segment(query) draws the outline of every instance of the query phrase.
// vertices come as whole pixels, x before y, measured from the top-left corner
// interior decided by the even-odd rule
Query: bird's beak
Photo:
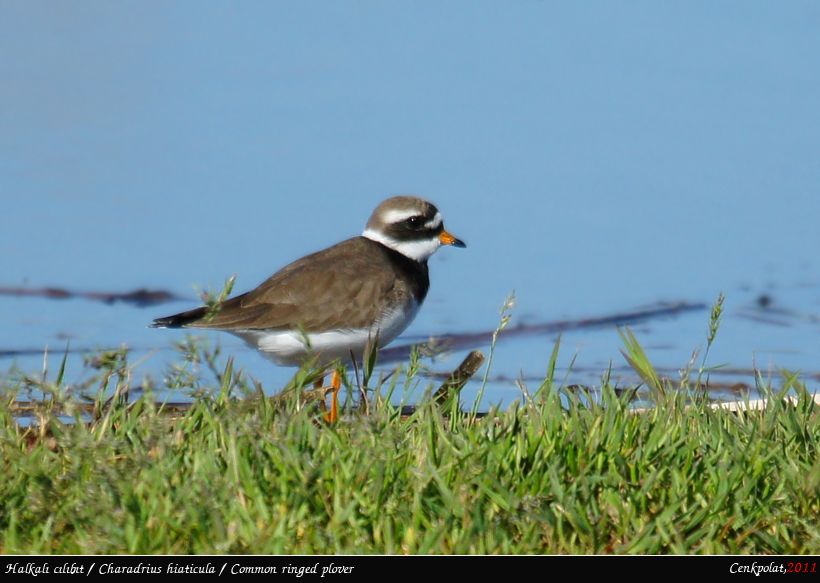
[[[462,248],[466,247],[466,244],[461,240],[457,238],[445,230],[439,234],[439,240],[442,244]]]

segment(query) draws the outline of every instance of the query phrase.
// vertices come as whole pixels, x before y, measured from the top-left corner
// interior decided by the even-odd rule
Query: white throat
[[[419,262],[425,261],[442,245],[438,237],[426,240],[408,241],[399,241],[381,232],[368,228],[361,234],[364,237],[382,244],[389,248],[394,250],[409,258]]]

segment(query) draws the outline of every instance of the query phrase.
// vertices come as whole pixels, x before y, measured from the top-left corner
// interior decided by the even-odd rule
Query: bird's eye
[[[420,216],[413,216],[406,219],[405,223],[411,227],[416,228],[422,223],[422,217]]]

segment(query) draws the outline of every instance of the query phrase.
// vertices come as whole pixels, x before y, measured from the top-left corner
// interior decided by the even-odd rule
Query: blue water
[[[142,361],[136,372],[160,379],[181,333],[146,329],[151,319],[196,305],[197,289],[219,288],[226,277],[237,274],[236,291],[245,291],[300,255],[360,232],[374,204],[390,194],[412,192],[433,200],[443,210],[449,230],[467,241],[468,249],[443,249],[431,260],[432,290],[407,336],[493,329],[503,300],[514,289],[517,300],[512,321],[546,321],[608,314],[662,301],[713,301],[720,291],[727,293],[726,314],[709,363],[760,369],[776,378],[780,368],[803,370],[817,385],[820,282],[818,217],[820,213],[820,5],[814,2],[629,3],[525,2],[287,3],[87,2],[75,6],[6,1],[0,20],[0,285],[122,292],[141,287],[166,288],[192,300],[152,308],[0,296],[0,350],[31,349],[95,348],[128,345]],[[634,327],[653,361],[675,373],[706,340],[706,310]],[[495,354],[488,400],[508,402],[521,394],[511,379],[542,377],[555,336],[504,339]],[[558,365],[587,382],[610,364],[623,365],[616,329],[566,333]],[[276,368],[228,335],[212,335],[242,368],[274,388],[293,372]],[[40,369],[42,356],[0,359],[0,368]],[[465,354],[461,351],[430,365],[436,370],[451,370]],[[80,356],[69,360],[68,380],[82,376]],[[766,311],[755,307],[763,293],[774,301]]]

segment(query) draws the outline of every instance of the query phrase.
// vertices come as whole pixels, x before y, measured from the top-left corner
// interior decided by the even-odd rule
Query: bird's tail
[[[207,306],[201,307],[169,316],[155,319],[148,327],[155,328],[179,328],[188,326],[203,318],[207,312]]]

